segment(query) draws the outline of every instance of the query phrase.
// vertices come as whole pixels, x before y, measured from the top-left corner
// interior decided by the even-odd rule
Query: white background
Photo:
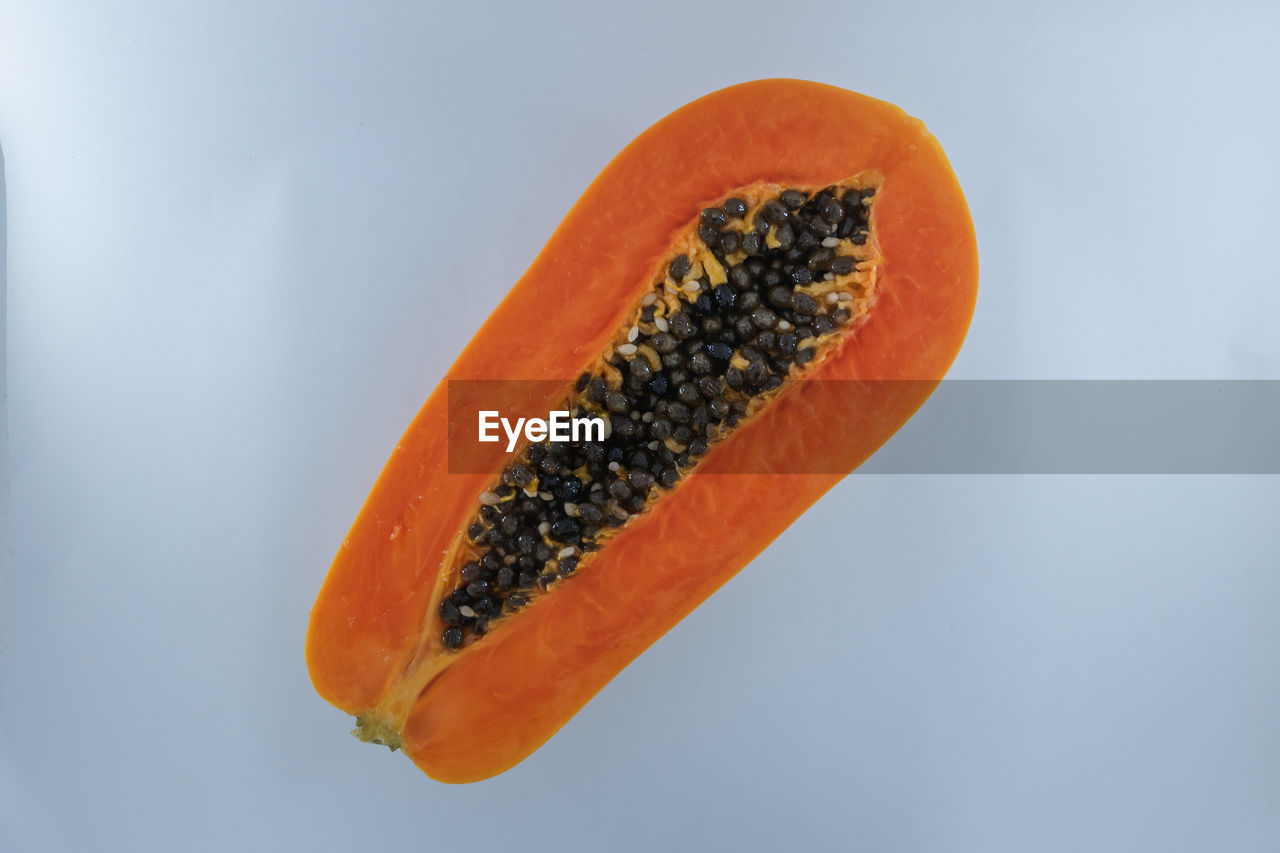
[[[743,850],[1280,850],[1280,484],[1276,477],[1028,477],[856,476],[846,480],[726,588],[636,662],[535,756],[496,780],[457,788],[430,782],[405,759],[349,738],[350,721],[311,691],[301,653],[308,610],[330,559],[396,438],[451,361],[601,166],[650,122],[710,89],[767,75],[813,78],[892,100],[926,121],[945,146],[973,208],[983,268],[978,313],[952,376],[971,378],[1280,378],[1277,6],[1269,3],[755,3],[715,4],[85,3],[0,1],[0,134],[7,186],[8,531],[0,600],[0,848],[7,850]]]

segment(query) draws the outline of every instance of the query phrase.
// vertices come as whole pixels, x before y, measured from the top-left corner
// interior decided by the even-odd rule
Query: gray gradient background
[[[500,778],[465,788],[432,783],[404,759],[348,738],[349,719],[313,695],[301,657],[308,608],[333,552],[404,424],[588,181],[637,132],[676,106],[719,86],[768,75],[815,78],[887,98],[926,120],[945,146],[973,207],[983,267],[978,313],[952,376],[985,379],[1280,378],[1276,52],[1280,15],[1273,3],[1006,4],[652,3],[626,11],[593,4],[216,4],[0,2],[0,116],[8,226],[7,361],[10,508],[0,591],[0,848],[7,850],[743,850],[1280,850],[1280,480],[1273,476],[852,476],[721,592],[638,660],[534,757]]]

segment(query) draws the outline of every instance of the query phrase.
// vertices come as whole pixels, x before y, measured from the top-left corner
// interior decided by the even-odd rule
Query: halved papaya
[[[312,610],[306,650],[313,685],[326,700],[356,716],[358,737],[402,749],[431,777],[448,782],[476,781],[506,770],[540,746],[620,670],[746,564],[823,493],[875,451],[923,403],[959,351],[976,299],[977,255],[970,215],[946,156],[922,123],[890,104],[830,86],[795,80],[764,80],[723,89],[679,109],[644,132],[610,163],[569,212],[531,266],[467,346],[400,440],[339,551]],[[477,409],[507,409],[569,412],[597,430],[561,441],[535,433],[513,447],[467,440]]]

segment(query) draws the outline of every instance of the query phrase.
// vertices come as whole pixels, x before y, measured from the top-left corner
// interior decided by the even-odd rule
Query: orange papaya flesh
[[[976,295],[977,251],[964,198],[941,149],[921,124],[891,105],[821,84],[773,79],[724,89],[668,115],[619,154],[574,206],[532,266],[473,339],[401,439],[333,563],[314,608],[307,640],[308,667],[320,695],[358,717],[358,736],[401,748],[431,777],[456,783],[485,778],[511,767],[551,736],[617,672],[755,556],[811,503],[882,444],[922,404],[963,342]],[[601,441],[525,443],[514,456],[487,445],[459,471],[449,445],[450,388],[462,396],[479,380],[538,380],[535,404],[600,418],[609,434]],[[531,316],[555,333],[534,334]]]

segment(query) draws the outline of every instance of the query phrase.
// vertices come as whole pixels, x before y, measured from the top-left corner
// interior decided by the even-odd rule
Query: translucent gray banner
[[[944,380],[914,417],[858,470],[864,474],[1280,474],[1280,380]]]
[[[1280,380],[1012,380],[874,381],[800,380],[771,405],[780,408],[778,426],[768,440],[736,445],[734,452],[711,455],[690,473],[741,474],[844,474],[854,467],[927,397],[913,417],[857,469],[864,474],[1280,474]],[[452,474],[495,472],[512,457],[502,441],[478,442],[478,417],[487,410],[493,415],[542,419],[565,404],[568,381],[532,380],[451,381],[449,385],[449,469]]]

